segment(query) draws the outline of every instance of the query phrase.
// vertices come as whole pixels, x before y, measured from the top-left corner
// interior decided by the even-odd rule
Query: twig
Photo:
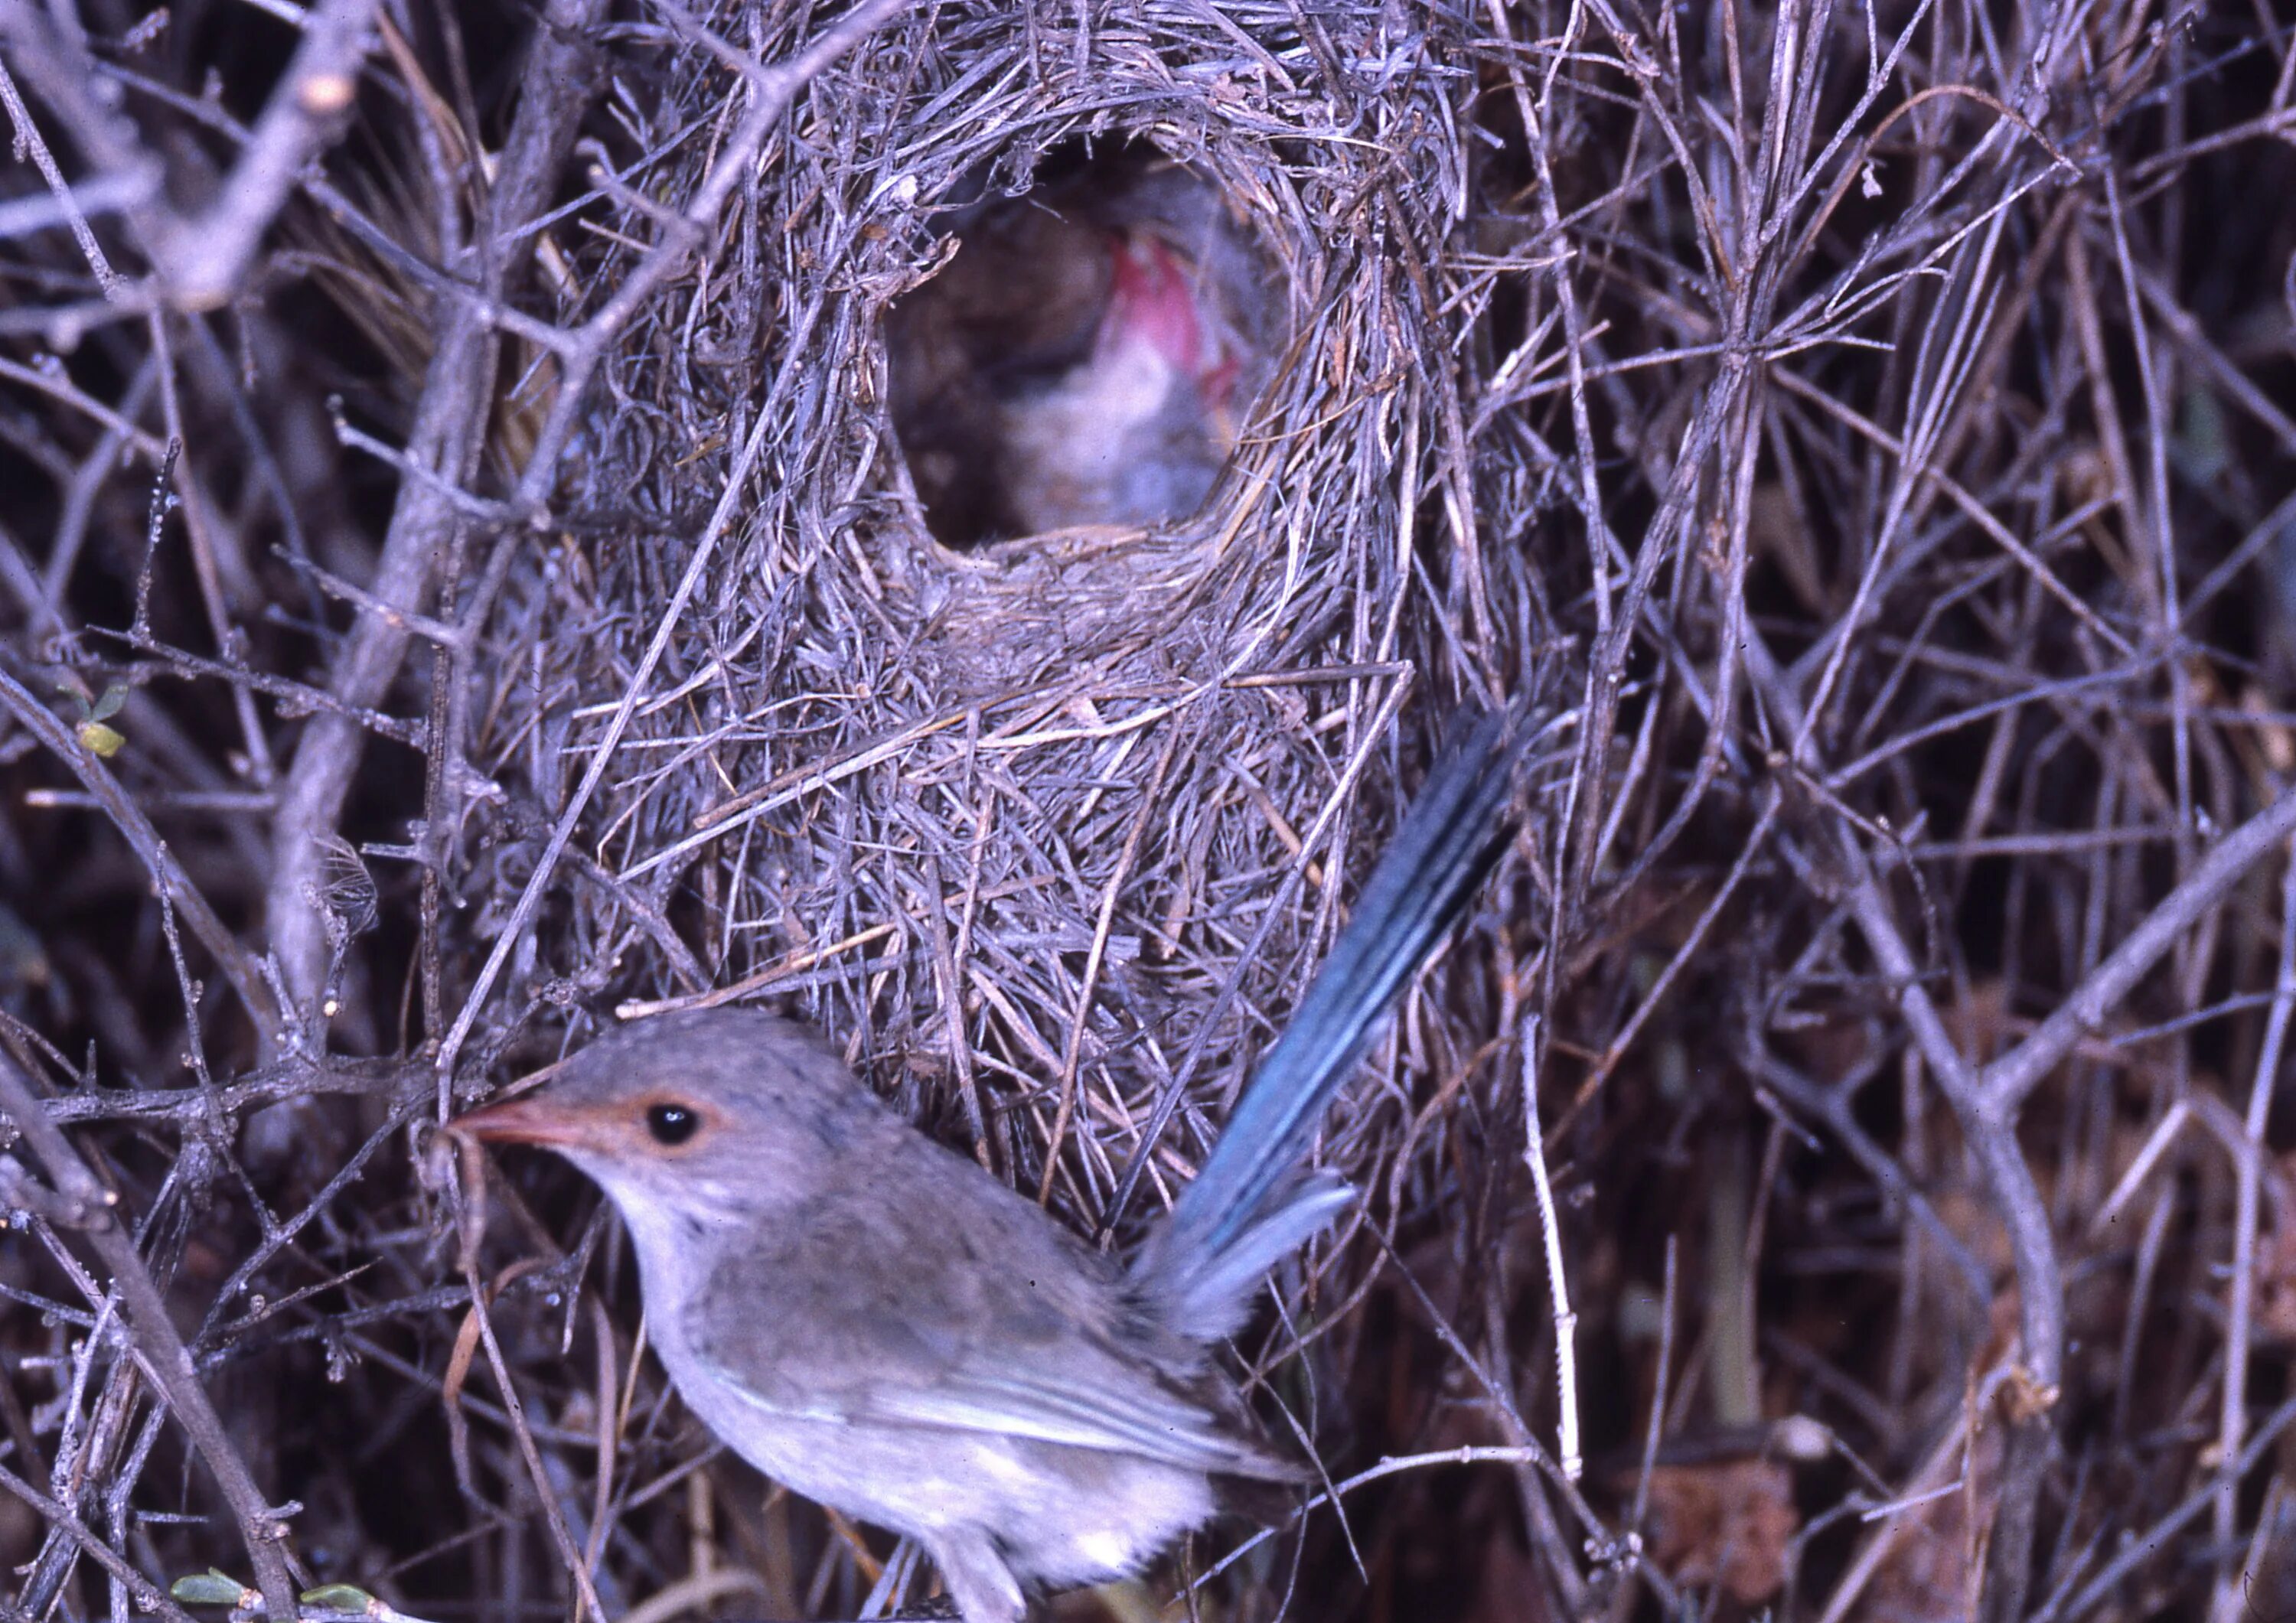
[[[100,246],[75,195],[34,120],[4,61],[0,63],[0,108],[8,112],[15,152],[30,158],[47,185],[57,211],[69,225],[93,275],[107,300],[117,300],[128,291]],[[126,193],[149,195],[150,184],[146,176],[116,176]]]
[[[1583,1470],[1576,1381],[1576,1315],[1570,1307],[1558,1220],[1548,1176],[1537,1102],[1537,1078],[1539,1018],[1535,1012],[1525,1015],[1520,1037],[1522,1054],[1521,1086],[1526,1123],[1523,1158],[1530,1172],[1541,1223],[1555,1340],[1558,1413],[1557,1462],[1566,1480],[1576,1483]]]
[[[483,226],[495,249],[484,257],[490,291],[498,298],[523,265],[532,243],[522,228],[548,205],[563,158],[597,80],[585,67],[586,37],[603,11],[603,0],[554,0],[545,9]],[[307,898],[319,893],[322,840],[336,832],[365,741],[345,717],[323,714],[312,719],[282,780],[266,902],[273,944],[294,1002],[306,1006],[320,991],[327,950],[320,914]],[[496,337],[482,314],[459,300],[447,304],[406,453],[412,463],[435,471],[446,486],[459,486],[470,478],[495,400]],[[367,588],[372,602],[396,610],[418,610],[460,512],[430,481],[403,480],[377,569]],[[404,621],[363,611],[333,668],[329,685],[336,699],[355,710],[380,703],[401,663],[409,634]]]
[[[45,1111],[14,1060],[0,1051],[0,1110],[39,1160],[58,1193],[89,1214],[81,1231],[110,1271],[142,1364],[192,1439],[235,1516],[266,1606],[274,1618],[294,1617],[297,1592],[281,1548],[284,1525],[261,1493],[201,1385],[193,1359],[130,1236],[113,1217],[118,1197],[97,1179]]]
[[[542,1458],[493,1326],[486,1291],[475,1270],[465,1269],[471,1314],[476,1324],[494,1377],[502,1393],[507,1422],[529,1472],[532,1489],[541,1507],[578,1600],[573,1623],[607,1623],[588,1568],[566,1523],[554,1485]]]
[[[2091,1616],[2105,1598],[2140,1566],[2165,1552],[2169,1539],[2201,1517],[2213,1506],[2218,1489],[2213,1479],[2194,1488],[2176,1508],[2138,1536],[2127,1539],[2120,1552],[2069,1600],[2070,1579],[2031,1616],[2030,1623],[2054,1623],[2057,1619]],[[2236,1479],[2251,1471],[2296,1420],[2296,1398],[2283,1402],[2261,1424],[2236,1461],[2228,1463],[2226,1468]]]
[[[48,1497],[26,1481],[0,1466],[0,1488],[37,1512],[50,1526],[62,1529],[72,1544],[103,1568],[144,1611],[174,1623],[194,1623],[191,1616],[87,1527],[70,1507]]]
[[[2103,1030],[2106,1018],[2153,965],[2243,874],[2296,829],[2296,790],[2288,790],[2271,805],[2219,840],[2194,866],[2189,873],[2021,1044],[1986,1066],[1977,1085],[1987,1110],[2011,1119],[2032,1090],[2070,1054],[2078,1043]]]
[[[356,99],[357,73],[368,45],[375,0],[320,0],[303,10],[300,41],[217,197],[196,217],[172,221],[154,256],[171,295],[184,309],[206,309],[224,302],[238,290],[258,245],[314,156],[347,124]]]
[[[2232,1269],[2229,1282],[2218,1449],[2221,1462],[2212,1535],[2226,1554],[2220,1559],[2211,1611],[2217,1623],[2235,1623],[2243,1602],[2236,1585],[2239,1475],[2231,1468],[2241,1454],[2247,1418],[2248,1379],[2257,1269],[2255,1254],[2269,1110],[2281,1080],[2281,1063],[2292,1014],[2296,1012],[2296,848],[2289,850],[2284,868],[2279,959],[2274,999],[2257,1061],[2235,1166],[2235,1201]]]
[[[140,807],[125,791],[103,762],[25,687],[5,670],[0,670],[0,701],[40,742],[78,778],[205,947],[213,957],[245,1007],[262,1045],[275,1042],[279,1029],[279,1011],[258,966],[192,882]]]

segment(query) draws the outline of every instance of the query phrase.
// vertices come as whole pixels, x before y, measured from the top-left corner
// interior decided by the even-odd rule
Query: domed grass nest
[[[562,503],[596,528],[568,545],[551,590],[478,665],[499,684],[473,698],[472,759],[497,778],[533,762],[554,806],[601,748],[615,750],[576,837],[599,871],[568,886],[522,952],[526,984],[558,978],[570,1045],[603,1024],[703,1003],[766,1001],[817,1023],[873,1086],[1084,1230],[1129,1236],[1185,1177],[1325,950],[1360,878],[1456,713],[1556,692],[1562,657],[1529,534],[1487,528],[1521,499],[1465,455],[1468,307],[1440,269],[1465,194],[1457,77],[1372,13],[1251,29],[1176,6],[1078,19],[1048,6],[902,19],[823,76],[727,208],[701,271],[652,306],[618,348]],[[1165,219],[1185,217],[1249,332],[1232,453],[1200,507],[1151,525],[1114,521],[943,545],[912,455],[948,400],[899,403],[922,309],[990,245],[977,222],[1016,219],[1032,234],[990,277],[1029,274],[1055,232],[1133,213],[1152,186]],[[1488,936],[1545,909],[1516,863],[1444,972],[1327,1124],[1327,1159],[1376,1193],[1310,1264],[1317,1321],[1380,1265],[1357,1227],[1392,1233],[1462,1199],[1457,1158],[1521,1152],[1513,1080],[1480,1060],[1511,996],[1491,980]],[[685,195],[730,117],[726,69],[693,47],[664,63],[678,98],[630,133],[640,149],[668,149],[650,187]],[[771,61],[798,37],[746,34],[747,14],[710,24]],[[611,285],[627,269],[611,248],[582,274]],[[1267,1354],[1291,1344],[1306,1322],[1271,1329]]]

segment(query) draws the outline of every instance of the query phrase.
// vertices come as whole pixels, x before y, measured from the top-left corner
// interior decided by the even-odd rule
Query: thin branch
[[[219,193],[197,217],[171,220],[154,257],[171,296],[182,308],[199,310],[218,306],[237,293],[262,238],[315,156],[347,125],[356,99],[358,70],[369,45],[375,0],[320,0],[302,12],[301,39]]]
[[[21,1135],[60,1194],[88,1214],[81,1231],[111,1274],[141,1362],[203,1458],[237,1521],[267,1609],[274,1619],[295,1616],[297,1592],[281,1547],[285,1526],[257,1485],[210,1401],[165,1302],[127,1230],[116,1219],[117,1195],[99,1181],[40,1104],[29,1078],[4,1052],[0,1052],[0,1113]]]
[[[12,676],[0,669],[0,704],[78,778],[211,955],[245,1006],[261,1043],[270,1045],[279,1038],[280,1011],[257,961],[231,932],[189,878],[136,802],[127,795],[101,758]]]
[[[2292,789],[2209,848],[2185,877],[2021,1043],[1987,1065],[1977,1085],[1987,1111],[2012,1119],[2026,1098],[2084,1039],[2103,1032],[2107,1018],[2152,968],[2245,873],[2296,830],[2296,789]]]

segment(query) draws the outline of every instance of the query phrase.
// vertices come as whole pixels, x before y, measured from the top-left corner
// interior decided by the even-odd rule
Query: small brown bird
[[[926,1138],[859,1085],[828,1048],[789,1021],[730,1008],[663,1017],[607,1036],[572,1057],[542,1091],[462,1117],[460,1129],[483,1140],[544,1145],[576,1162],[617,1204],[636,1250],[652,1342],[680,1395],[716,1434],[767,1474],[818,1502],[914,1537],[931,1555],[969,1623],[1020,1623],[1027,1586],[1065,1586],[1129,1575],[1249,1483],[1293,1483],[1303,1473],[1262,1440],[1211,1355],[1242,1324],[1267,1272],[1329,1223],[1353,1196],[1335,1177],[1300,1173],[1324,1111],[1423,961],[1464,910],[1496,851],[1510,798],[1515,731],[1492,717],[1444,758],[1366,884],[1348,925],[1197,1176],[1128,1263],[1101,1254],[977,1165]],[[1161,329],[1143,340],[1160,354],[1175,336]]]

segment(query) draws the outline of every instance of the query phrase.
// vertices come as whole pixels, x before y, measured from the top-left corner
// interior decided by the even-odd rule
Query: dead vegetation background
[[[2290,26],[2249,4],[1847,4],[756,5],[32,5],[0,0],[0,1106],[20,1137],[0,1168],[0,1540],[11,1618],[269,1615],[856,1617],[926,1583],[884,1540],[768,1490],[685,1419],[640,1350],[629,1262],[594,1194],[554,1164],[497,1168],[486,1209],[429,1125],[613,1021],[709,997],[774,1000],[821,1024],[870,1083],[1079,1225],[1128,1234],[1186,1173],[1308,973],[1454,709],[1529,692],[1555,719],[1502,875],[1332,1125],[1325,1150],[1370,1195],[1239,1356],[1301,1417],[1344,1500],[1265,1537],[1223,1525],[1144,1586],[1062,1601],[1060,1616],[1149,1617],[1192,1575],[1201,1617],[2104,1619],[2295,1617],[2296,1161],[2279,1084],[2296,985],[2296,208]],[[885,313],[939,265],[943,210],[1119,146],[1210,176],[1280,277],[1290,345],[1210,506],[1148,537],[1078,532],[950,553],[931,541],[886,415]],[[1554,1322],[1526,1150],[1541,1143],[1558,1195],[1585,1474],[1560,1470]]]

